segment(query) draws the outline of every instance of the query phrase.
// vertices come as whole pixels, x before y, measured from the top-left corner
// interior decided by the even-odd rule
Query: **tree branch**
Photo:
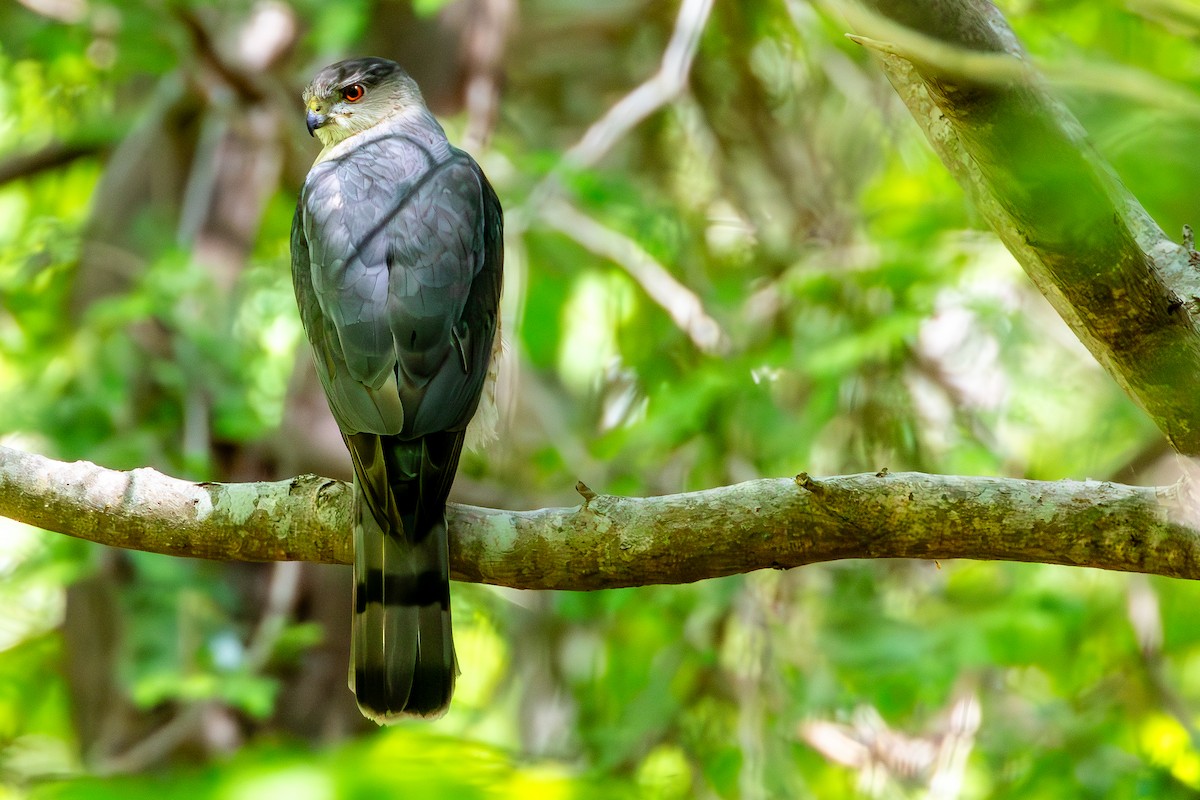
[[[567,235],[582,246],[622,267],[667,314],[703,353],[722,354],[729,349],[729,337],[706,310],[698,297],[645,252],[637,243],[587,217],[563,199],[563,172],[593,167],[646,118],[676,100],[687,90],[691,67],[713,5],[713,0],[681,0],[675,24],[657,72],[622,98],[588,128],[582,138],[565,152],[557,165],[533,189],[524,206],[505,212],[509,232],[524,230],[532,218],[539,217],[549,227]]]
[[[515,512],[452,505],[449,510],[452,573],[456,579],[522,588],[583,590],[687,582],[767,568],[787,568],[846,558],[980,559],[1051,563],[1200,579],[1200,513],[1190,482],[1170,487],[1137,487],[1099,481],[1042,481],[902,474],[759,480],[705,491],[649,498],[597,495],[578,507]],[[68,464],[0,446],[0,515],[82,539],[165,554],[225,560],[304,560],[331,563],[352,562],[349,485],[310,475],[273,483],[188,483],[145,468],[121,473],[84,462]]]
[[[580,211],[563,198],[547,201],[541,212],[542,220],[551,228],[559,231],[596,255],[607,258],[619,265],[642,287],[643,291],[667,313],[678,328],[686,334],[701,352],[718,355],[727,353],[730,347],[730,339],[720,325],[705,309],[699,297],[679,281],[634,240],[598,222]]]
[[[713,0],[682,0],[672,35],[664,52],[659,70],[651,77],[626,95],[588,129],[581,140],[565,153],[563,161],[575,168],[594,166],[625,136],[645,119],[675,99],[686,90],[692,63],[713,4]]]
[[[54,142],[34,152],[18,154],[0,162],[0,186],[15,180],[34,176],[40,173],[66,166],[79,159],[92,156],[102,152],[111,143],[99,139],[92,141]]]
[[[1009,26],[988,0],[868,0],[874,12],[849,12],[852,26],[868,36],[855,39],[879,52],[884,70],[938,154],[1027,273],[1093,355],[1148,414],[1180,453],[1200,456],[1200,393],[1194,390],[1200,371],[1200,272],[1189,263],[1188,252],[1166,236],[1092,148],[1078,122],[1035,75]]]

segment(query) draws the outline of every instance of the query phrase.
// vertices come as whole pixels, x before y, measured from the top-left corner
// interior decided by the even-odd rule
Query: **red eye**
[[[365,88],[360,84],[356,83],[345,87],[342,91],[343,98],[348,102],[354,103],[359,101],[365,96]]]

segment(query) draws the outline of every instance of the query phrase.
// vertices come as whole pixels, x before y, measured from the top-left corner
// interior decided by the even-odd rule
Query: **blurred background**
[[[305,134],[299,91],[318,67],[351,54],[390,56],[408,66],[453,140],[476,154],[507,208],[503,422],[499,444],[464,458],[454,500],[512,509],[578,504],[577,479],[602,492],[644,495],[706,488],[759,477],[880,470],[1164,483],[1178,474],[1163,439],[1085,352],[970,208],[864,50],[846,40],[836,6],[806,2],[503,0],[4,0],[0,27],[0,444],[121,469],[147,466],[193,480],[268,481],[307,472],[348,478],[348,460],[309,365],[290,286],[288,235],[297,190],[319,147]],[[310,564],[217,564],[106,549],[0,521],[0,797],[440,798],[1193,797],[1200,788],[1200,589],[1190,583],[1039,565],[854,561],[664,587],[585,593],[526,592],[455,583],[453,597],[461,678],[452,711],[442,720],[381,730],[360,718],[347,687],[349,569]],[[1164,228],[1175,236],[1192,217],[1200,164],[1200,6],[1188,0],[1006,0],[1000,6],[1103,152]]]

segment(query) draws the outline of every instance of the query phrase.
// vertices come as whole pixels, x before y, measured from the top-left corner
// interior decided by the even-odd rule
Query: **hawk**
[[[456,471],[468,423],[477,410],[492,356],[502,278],[502,210],[495,193],[473,157],[450,144],[442,128],[427,109],[417,85],[397,63],[379,57],[340,61],[320,71],[303,93],[308,130],[324,145],[301,189],[291,233],[292,272],[299,311],[329,405],[351,455],[354,475],[354,587],[350,684],[363,714],[381,724],[406,716],[437,717],[448,708],[457,672],[452,640],[445,505]]]

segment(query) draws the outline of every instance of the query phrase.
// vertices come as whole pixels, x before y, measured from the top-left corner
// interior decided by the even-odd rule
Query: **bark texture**
[[[982,559],[1052,563],[1200,579],[1200,516],[1190,482],[1170,487],[1137,487],[1097,481],[1038,481],[900,473],[768,479],[697,492],[646,499],[591,494],[580,507],[514,512],[451,505],[448,511],[452,574],[458,579],[520,588],[582,590],[686,582],[767,568],[783,569],[844,558]],[[0,447],[0,515],[79,538],[158,553],[223,560],[351,562],[350,489],[346,483],[313,476],[271,483],[188,483],[144,468],[122,473],[84,462],[68,464]]]
[[[1093,149],[1080,125],[1037,76],[1003,16],[988,0],[870,0],[868,13],[850,14],[860,42],[880,52],[885,72],[938,154],[1023,268],[1093,355],[1148,414],[1180,453],[1200,456],[1200,325],[1200,273],[1186,248],[1171,242]]]

